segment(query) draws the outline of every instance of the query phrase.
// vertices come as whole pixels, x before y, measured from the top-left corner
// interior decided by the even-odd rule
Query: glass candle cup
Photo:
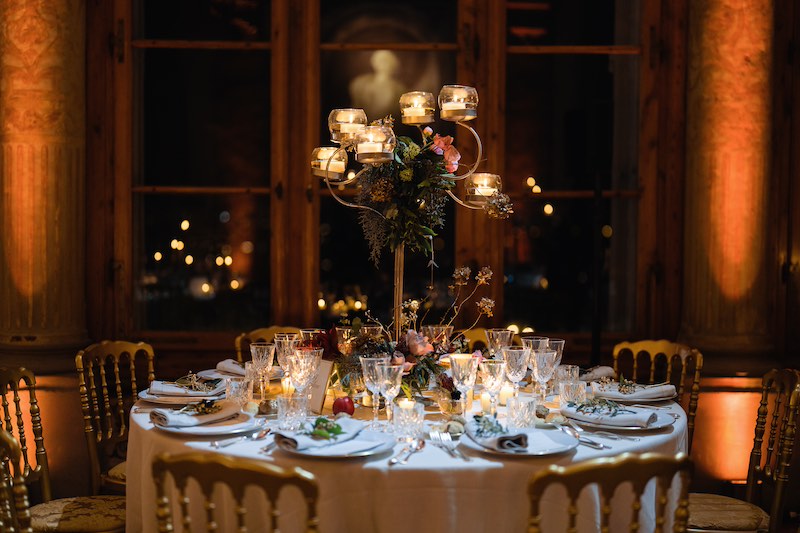
[[[278,409],[278,422],[280,430],[294,431],[300,429],[305,420],[308,398],[306,394],[292,393],[294,394],[285,394],[279,395],[277,399]]]
[[[477,117],[478,95],[476,89],[472,87],[459,85],[444,85],[441,90],[438,97],[438,101],[440,109],[440,119],[450,121],[466,121],[471,120]]]
[[[434,122],[434,97],[432,93],[423,91],[413,91],[402,95],[399,102],[401,114],[401,119],[402,123],[411,125],[428,124]]]
[[[356,134],[355,138],[356,152],[356,160],[361,163],[376,164],[388,162],[394,160],[394,151],[396,144],[396,138],[392,129],[387,126],[366,126]]]
[[[342,109],[333,109],[330,113],[328,119],[328,124],[331,135],[331,140],[336,143],[349,143],[355,140],[356,134],[367,125],[367,119],[366,114],[363,109],[344,108]]]
[[[586,399],[586,384],[581,381],[560,381],[558,386],[559,388],[559,400],[561,406],[565,406],[570,403],[583,403]]]
[[[522,429],[535,427],[536,419],[536,402],[535,398],[529,397],[512,397],[508,399],[507,411],[508,423],[509,429]]]
[[[398,439],[409,441],[420,436],[423,430],[424,424],[424,407],[422,403],[409,400],[400,400],[395,408],[394,419],[394,432]]]
[[[344,175],[347,164],[347,156],[345,150],[334,147],[317,147],[312,151],[311,164],[312,174],[330,180],[340,181]]]
[[[496,193],[502,191],[502,181],[499,175],[490,173],[474,173],[467,178],[466,183],[466,201],[473,205],[482,205],[486,203],[488,199]]]
[[[253,400],[253,380],[250,380],[245,377],[233,377],[229,378],[226,378],[226,398],[237,403],[242,407],[249,402]]]

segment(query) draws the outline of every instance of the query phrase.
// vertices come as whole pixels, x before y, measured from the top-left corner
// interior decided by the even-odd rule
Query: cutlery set
[[[454,442],[449,432],[430,431],[430,436],[432,443],[436,446],[443,449],[454,458],[459,458],[465,461],[471,461],[471,458],[463,454],[458,447],[458,443]]]
[[[411,456],[415,453],[423,449],[425,445],[424,439],[415,439],[407,445],[396,455],[389,459],[388,464],[390,466],[397,464],[406,464]]]

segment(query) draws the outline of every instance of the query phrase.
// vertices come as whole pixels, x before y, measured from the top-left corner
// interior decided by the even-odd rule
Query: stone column
[[[11,365],[17,360],[36,370],[71,367],[76,348],[86,343],[84,246],[85,240],[85,0],[0,0],[0,359]]]
[[[774,269],[767,261],[769,244],[767,227],[770,153],[773,8],[771,0],[691,0],[688,53],[685,218],[685,248],[682,340],[711,353],[742,354],[767,347],[771,342],[770,288]]]

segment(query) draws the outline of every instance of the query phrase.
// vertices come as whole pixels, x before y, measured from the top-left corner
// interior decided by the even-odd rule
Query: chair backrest
[[[473,352],[477,349],[486,349],[488,345],[486,334],[486,328],[471,328],[471,329],[460,331],[453,335],[453,338],[463,337],[467,342],[469,352]]]
[[[235,349],[238,362],[243,363],[247,358],[249,361],[249,347],[250,343],[259,341],[264,342],[272,342],[276,333],[300,333],[300,329],[295,327],[285,326],[268,326],[270,327],[258,328],[247,333],[243,333],[236,337],[235,342]]]
[[[0,461],[3,466],[0,476],[0,531],[8,533],[33,533],[30,524],[31,518],[29,510],[28,494],[20,462],[22,453],[18,443],[11,433],[0,429]]]
[[[770,532],[779,531],[783,518],[786,494],[796,433],[797,418],[800,407],[800,379],[797,371],[788,369],[772,370],[762,377],[762,393],[756,421],[754,443],[750,456],[746,493],[747,501],[759,505],[770,513]]]
[[[666,496],[677,474],[680,485],[677,492],[678,499],[673,512],[673,531],[685,531],[688,517],[688,489],[692,468],[691,460],[684,453],[674,456],[651,453],[639,454],[625,453],[616,457],[595,459],[564,466],[553,465],[534,474],[529,483],[528,491],[530,502],[529,533],[541,532],[542,511],[540,507],[541,498],[549,486],[556,483],[561,484],[566,488],[568,500],[565,505],[568,516],[568,531],[577,531],[578,499],[582,490],[589,485],[598,486],[601,524],[598,530],[609,531],[609,522],[612,512],[611,499],[619,485],[629,482],[633,493],[628,531],[637,531],[642,498],[645,488],[652,479],[656,479],[655,512],[655,526],[652,531],[661,532],[669,518],[668,500]]]
[[[166,480],[168,473],[173,478],[185,530],[190,531],[188,519],[191,502],[186,492],[189,480],[194,479],[199,486],[203,496],[203,507],[196,506],[205,510],[208,530],[212,529],[210,524],[221,524],[221,517],[215,517],[212,496],[215,485],[222,484],[228,486],[235,500],[236,532],[247,532],[245,523],[246,511],[243,502],[245,491],[248,486],[254,486],[264,491],[271,506],[270,531],[277,530],[279,512],[277,504],[282,488],[290,486],[298,488],[307,507],[307,531],[317,531],[319,521],[317,513],[318,485],[313,475],[299,468],[287,469],[253,460],[198,452],[179,455],[162,454],[153,460],[152,471],[156,486],[156,510],[160,531],[173,531],[172,505]],[[257,531],[266,531],[262,526]]]
[[[93,494],[97,494],[102,483],[102,474],[124,459],[128,433],[128,419],[131,406],[136,400],[139,391],[148,388],[154,377],[154,352],[150,344],[122,341],[101,341],[78,352],[75,359],[84,423],[84,429],[88,446]]]
[[[4,421],[4,429],[17,439],[20,448],[23,467],[21,476],[27,486],[38,482],[41,493],[41,500],[47,502],[52,498],[51,483],[46,452],[43,439],[43,430],[41,421],[40,410],[36,396],[36,382],[34,373],[28,369],[20,368],[0,368],[0,393],[2,397],[2,402]],[[35,466],[32,460],[30,450],[33,445],[33,455],[35,459]],[[24,399],[26,390],[28,398],[26,411]],[[30,440],[31,435],[33,439],[32,444]]]
[[[700,387],[701,373],[703,365],[703,356],[699,350],[667,340],[643,340],[635,342],[623,342],[616,344],[613,350],[613,368],[618,377],[622,375],[635,382],[653,384],[659,382],[669,382],[676,386],[679,401],[686,411],[687,415],[688,450],[691,451]]]

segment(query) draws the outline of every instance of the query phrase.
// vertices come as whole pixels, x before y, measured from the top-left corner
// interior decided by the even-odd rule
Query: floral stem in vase
[[[402,327],[403,327],[402,320],[403,287],[404,265],[404,244],[400,242],[395,249],[394,254],[394,308],[394,340],[399,341],[401,337]]]

